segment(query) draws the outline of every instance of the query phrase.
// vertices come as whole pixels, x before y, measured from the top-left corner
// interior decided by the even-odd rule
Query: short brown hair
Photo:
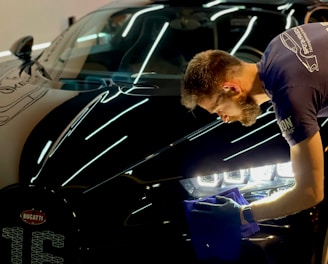
[[[199,97],[204,96],[210,96],[220,84],[224,82],[229,74],[230,74],[241,65],[241,61],[237,58],[222,50],[206,50],[195,55],[189,62],[182,81],[181,92],[181,103],[187,108],[192,110],[196,107]]]

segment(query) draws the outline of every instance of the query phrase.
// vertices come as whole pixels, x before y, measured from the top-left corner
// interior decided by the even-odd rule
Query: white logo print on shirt
[[[282,132],[283,136],[289,135],[293,133],[295,129],[295,128],[292,122],[291,117],[290,115],[288,118],[278,121],[278,125],[280,128]]]
[[[302,64],[306,67],[309,72],[319,71],[319,66],[318,64],[316,55],[307,55],[312,52],[313,52],[311,44],[307,37],[305,32],[301,28],[297,27],[294,30],[295,35],[296,33],[297,39],[294,39],[292,36],[285,32],[280,35],[280,38],[284,46],[293,52],[297,57]]]

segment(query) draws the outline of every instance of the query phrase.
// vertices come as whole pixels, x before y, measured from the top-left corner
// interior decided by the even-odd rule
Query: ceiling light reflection
[[[247,133],[244,135],[231,141],[231,143],[235,143],[251,135],[268,126],[272,124],[272,123],[276,123],[276,119],[275,119],[271,121],[267,123],[266,123],[263,125],[255,129],[254,129],[248,133]]]
[[[77,43],[78,41],[79,43],[95,39],[101,38],[107,36],[107,34],[102,32],[99,33],[95,34],[93,34],[89,35],[80,37],[77,39]]]
[[[327,120],[326,118],[324,122],[322,122],[321,127],[324,127],[327,122],[328,122],[328,117]]]
[[[231,13],[238,11],[245,8],[244,6],[238,6],[234,7],[223,10],[220,11],[211,16],[210,19],[211,21],[215,21],[216,19],[225,15]]]
[[[142,65],[136,78],[133,83],[135,84],[139,81],[140,77],[142,74],[152,55],[154,51],[164,34],[169,25],[169,23],[167,22],[165,22],[162,28],[148,53]]]
[[[205,134],[220,126],[224,124],[220,118],[216,119],[213,123],[211,123],[203,128],[199,129],[196,131],[192,133],[187,137],[189,141],[192,141]]]
[[[138,209],[133,211],[134,212],[131,212],[132,215],[137,213],[153,205],[151,204],[153,203],[150,203]]]
[[[216,5],[227,2],[224,0],[214,0],[216,1],[212,1],[203,5],[204,8],[209,8]]]
[[[122,34],[122,37],[125,38],[131,29],[134,23],[138,16],[139,16],[145,13],[157,10],[164,8],[164,5],[157,5],[159,6],[155,6],[148,8],[143,9],[135,13],[131,18],[126,28]]]
[[[288,14],[286,20],[286,24],[285,28],[286,30],[290,28],[291,28],[292,25],[293,15],[295,11],[293,8]]]
[[[288,4],[281,5],[277,7],[277,10],[287,10],[292,7],[293,4],[291,3],[286,3]]]
[[[95,130],[86,137],[85,140],[88,140],[100,131],[116,120],[118,119],[125,114],[137,107],[149,101],[149,98],[147,98],[133,105],[121,112],[117,115],[112,118],[97,129]]]
[[[51,146],[52,142],[53,141],[49,140],[48,141],[45,146],[42,150],[37,161],[37,164],[40,164],[43,159]]]
[[[49,155],[50,158],[67,138],[73,133],[78,126],[94,108],[97,104],[101,101],[102,97],[106,95],[106,92],[100,94],[96,97],[83,108],[77,115],[69,124],[61,134],[56,141],[53,146]]]
[[[252,30],[256,20],[257,20],[257,16],[253,16],[250,20],[249,23],[245,32],[233,49],[231,50],[230,54],[232,55],[236,54],[235,53],[240,47],[250,34]]]
[[[272,136],[252,146],[248,148],[243,149],[242,151],[236,152],[236,153],[225,158],[222,160],[226,161],[235,157],[251,150],[252,149],[253,149],[267,142],[280,135],[280,133],[277,133]]]
[[[128,136],[123,136],[123,137],[107,148],[105,150],[88,162],[77,171],[68,179],[61,185],[62,187],[64,186],[72,180],[81,172],[90,165],[101,157],[105,154],[110,150],[115,147],[128,138]]]

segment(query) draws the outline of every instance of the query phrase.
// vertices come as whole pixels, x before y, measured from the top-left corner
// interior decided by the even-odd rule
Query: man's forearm
[[[311,195],[303,192],[298,191],[294,186],[293,188],[279,192],[267,197],[257,201],[250,203],[250,207],[255,221],[258,221],[271,219],[284,217],[288,215],[294,214],[301,211],[309,208],[315,205]],[[242,224],[246,222],[241,214],[241,218]]]

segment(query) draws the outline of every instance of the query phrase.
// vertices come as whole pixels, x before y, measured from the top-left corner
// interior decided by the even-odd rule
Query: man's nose
[[[220,116],[222,120],[224,123],[228,123],[229,121],[229,116],[227,115],[224,115]]]
[[[220,115],[221,120],[225,123],[229,122],[229,116],[221,112],[216,113],[218,114],[219,117]]]

